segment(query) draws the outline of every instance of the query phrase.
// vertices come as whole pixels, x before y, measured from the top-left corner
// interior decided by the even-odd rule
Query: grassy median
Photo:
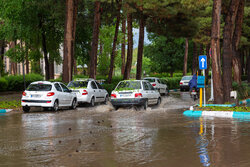
[[[232,107],[228,107],[212,106],[209,106],[205,107],[196,107],[195,110],[211,111],[231,111],[246,112],[250,112],[250,107],[240,106]]]

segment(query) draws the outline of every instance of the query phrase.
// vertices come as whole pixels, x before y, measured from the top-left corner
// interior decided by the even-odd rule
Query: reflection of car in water
[[[108,93],[96,80],[92,79],[79,79],[75,81],[71,81],[68,85],[68,86],[72,91],[76,93],[78,101],[78,103],[88,103],[92,106],[94,106],[96,102],[102,102],[107,103],[108,99]]]
[[[183,76],[181,80],[179,86],[180,84],[180,91],[189,90],[189,82],[192,78],[192,76]]]
[[[153,87],[148,81],[144,80],[126,80],[124,81],[119,82],[115,89],[115,90],[112,91],[111,96],[111,102],[115,109],[117,109],[121,106],[129,106],[133,105],[138,106],[143,106],[145,110],[149,105],[158,104],[160,104],[161,100],[161,98],[159,92],[153,88]]]

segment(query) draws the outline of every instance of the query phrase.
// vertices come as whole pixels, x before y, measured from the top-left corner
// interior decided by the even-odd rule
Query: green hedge
[[[5,91],[7,89],[8,85],[8,83],[6,79],[4,78],[0,78],[0,91]]]
[[[111,93],[115,88],[117,84],[112,84],[114,83],[110,84],[102,84],[103,88],[107,90],[110,96]]]
[[[242,75],[241,78],[242,81],[247,81],[247,77],[249,76],[246,75]]]
[[[7,88],[1,91],[20,91],[24,90],[24,88],[23,75],[9,75],[11,76],[6,76],[3,78],[7,81],[8,85]],[[38,74],[27,74],[26,76],[25,74],[26,88],[31,82],[43,80],[43,76],[42,76]]]
[[[236,82],[233,82],[232,85],[233,90],[236,90],[237,92],[237,97],[239,100],[243,100],[244,99],[249,98],[250,94],[250,84],[242,82],[241,86],[240,84],[239,86]]]
[[[167,81],[168,89],[179,89],[179,84],[182,77],[166,77],[161,79],[166,79]]]

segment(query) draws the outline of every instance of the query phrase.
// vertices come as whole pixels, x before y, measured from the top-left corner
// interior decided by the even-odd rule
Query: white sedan
[[[108,98],[108,93],[96,80],[92,79],[77,79],[79,80],[71,81],[68,85],[68,87],[73,91],[71,92],[75,92],[77,96],[78,103],[88,103],[92,106],[94,106],[96,102],[103,102],[106,104],[107,104]]]
[[[169,91],[167,86],[166,81],[165,81],[162,79],[160,79],[156,77],[147,77],[143,79],[149,81],[154,88],[158,90],[160,94],[165,95],[167,95]]]
[[[111,102],[115,109],[117,109],[121,106],[129,106],[133,105],[138,106],[143,106],[145,110],[146,108],[147,110],[148,105],[160,104],[161,102],[161,98],[159,92],[153,88],[153,87],[148,81],[144,80],[127,80],[119,82],[115,89],[115,90],[112,91],[111,96]]]
[[[32,82],[24,92],[23,91],[21,102],[22,107],[23,105],[23,110],[24,112],[28,112],[30,111],[30,107],[42,107],[45,109],[51,108],[52,110],[56,111],[61,107],[69,107],[73,109],[75,109],[77,105],[77,98],[75,93],[74,93],[69,89],[62,83],[58,82],[38,81],[36,82]]]

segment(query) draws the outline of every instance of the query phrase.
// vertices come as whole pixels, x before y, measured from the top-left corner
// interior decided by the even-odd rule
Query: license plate
[[[191,92],[192,95],[196,95],[198,93],[194,92]]]
[[[129,97],[131,95],[120,95],[120,97]]]
[[[37,98],[41,97],[41,95],[31,95],[31,97]]]

